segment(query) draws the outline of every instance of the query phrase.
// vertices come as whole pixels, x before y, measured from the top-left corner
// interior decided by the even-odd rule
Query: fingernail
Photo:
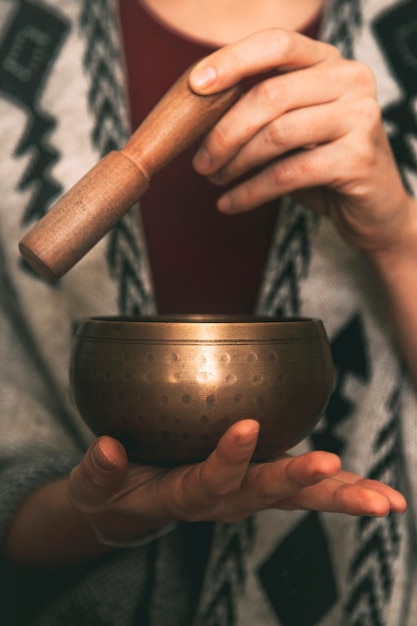
[[[95,464],[100,470],[109,471],[113,470],[117,465],[110,459],[106,455],[101,448],[98,442],[94,447],[92,453],[92,457]]]
[[[198,67],[191,71],[189,78],[191,86],[199,90],[208,88],[214,84],[216,80],[217,76],[215,69],[211,66],[205,66],[201,67]]]
[[[202,173],[208,172],[211,166],[212,161],[210,156],[207,150],[203,148],[200,148],[195,155],[193,159],[193,165],[198,172]]]

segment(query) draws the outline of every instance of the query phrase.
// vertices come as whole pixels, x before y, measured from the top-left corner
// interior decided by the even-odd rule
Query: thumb
[[[83,513],[90,514],[103,510],[108,500],[121,485],[127,472],[128,466],[128,461],[126,453],[121,443],[107,436],[103,436],[96,440],[87,451],[81,462],[71,472],[68,484],[68,497],[71,503],[75,508]]]

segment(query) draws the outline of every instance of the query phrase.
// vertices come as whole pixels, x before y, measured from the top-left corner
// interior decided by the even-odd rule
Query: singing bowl
[[[70,380],[74,400],[82,419],[97,436],[107,434],[123,442],[130,460],[163,465],[173,465],[202,461],[212,452],[223,433],[236,421],[252,417],[260,423],[260,434],[253,461],[263,461],[276,457],[293,447],[311,432],[325,409],[332,388],[333,370],[330,347],[323,323],[319,319],[297,318],[281,318],[188,316],[171,318],[158,317],[142,318],[102,317],[82,320],[74,337],[70,370]]]

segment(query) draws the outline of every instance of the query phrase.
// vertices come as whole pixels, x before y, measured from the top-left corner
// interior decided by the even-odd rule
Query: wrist
[[[87,514],[86,517],[99,545],[113,548],[138,547],[146,544],[172,531],[175,527],[177,522],[172,520],[147,520],[111,512],[102,512],[94,514]]]
[[[365,253],[372,264],[383,278],[388,277],[399,278],[399,273],[404,270],[404,265],[411,265],[415,270],[417,258],[417,201],[407,195],[406,204],[406,210],[407,218],[404,222],[401,228],[394,232],[388,241],[384,245],[371,249],[366,250]]]
[[[88,520],[98,543],[101,546],[113,548],[135,548],[143,546],[171,532],[176,526],[178,522],[171,522],[159,528],[152,530],[146,532],[142,531],[139,536],[130,539],[124,538],[110,538],[105,535],[94,518],[94,516],[88,516]]]

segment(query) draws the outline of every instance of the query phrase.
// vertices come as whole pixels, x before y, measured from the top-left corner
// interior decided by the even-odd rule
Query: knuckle
[[[363,122],[372,131],[380,127],[382,123],[382,114],[381,109],[376,99],[372,97],[368,96],[369,97],[362,98],[357,105],[358,109],[358,114]]]
[[[343,484],[338,487],[333,494],[333,501],[339,504],[344,505],[349,502],[352,486],[351,484]]]
[[[206,149],[214,158],[218,155],[227,152],[232,148],[234,148],[233,142],[233,138],[230,133],[227,124],[225,124],[221,121],[216,124],[207,137],[205,144]]]
[[[353,177],[363,179],[367,178],[369,174],[373,172],[377,162],[377,151],[375,145],[375,143],[371,137],[367,137],[358,141],[357,138],[352,138],[349,146],[347,152],[349,168]]]
[[[365,93],[376,95],[376,81],[374,73],[368,65],[358,61],[348,60],[350,61],[346,61],[346,70],[350,72],[350,76],[352,83],[361,88]]]
[[[269,36],[264,41],[271,58],[275,58],[279,61],[291,55],[296,43],[295,38],[293,33],[284,29],[276,28],[269,29]]]
[[[343,172],[338,172],[334,177],[336,182],[342,186],[347,185],[347,188],[352,197],[357,197],[366,196],[369,192],[369,182],[370,177],[369,173],[371,169],[371,162],[363,155],[355,155],[354,159],[348,150],[346,161],[346,165],[349,172],[348,178]]]
[[[257,193],[255,184],[248,183],[241,186],[238,193],[236,193],[236,197],[239,205],[243,207],[252,207],[256,203],[257,199]]]
[[[266,141],[276,147],[276,148],[285,150],[291,143],[295,134],[295,130],[293,124],[288,120],[286,116],[274,119],[266,128]]]
[[[299,173],[296,169],[292,160],[293,159],[283,159],[277,164],[271,168],[270,175],[271,182],[274,187],[278,187],[284,182],[287,184],[291,185],[294,180],[296,180]]]
[[[362,148],[359,152],[356,159],[356,165],[357,177],[363,179],[368,178],[368,174],[373,171],[376,164],[376,159],[375,152],[373,149],[373,145],[369,142],[363,142]]]
[[[201,484],[200,489],[201,495],[203,499],[208,501],[208,503],[217,501],[223,498],[239,488],[241,481],[241,477],[233,477],[223,478],[221,483],[217,475],[213,477],[208,465],[202,464],[200,471],[200,480]]]
[[[362,178],[366,177],[375,167],[381,147],[382,112],[376,99],[371,96],[367,96],[350,105],[351,114],[353,119],[356,119],[356,123],[352,132],[350,133],[347,148],[347,158],[350,165],[349,168],[351,172]]]
[[[93,492],[103,488],[105,484],[101,477],[94,472],[88,471],[83,472],[81,477],[83,489],[89,492]]]
[[[277,110],[279,103],[282,107],[282,102],[286,100],[285,93],[285,78],[280,76],[280,82],[279,82],[273,78],[268,80],[262,81],[254,87],[254,95],[257,102],[261,108],[273,111]]]
[[[260,509],[265,510],[272,508],[276,505],[277,499],[277,495],[268,493],[264,493],[259,495],[260,499],[260,505],[261,503]]]
[[[223,499],[228,496],[239,488],[240,484],[235,481],[231,481],[229,482],[220,484],[212,485],[208,485],[205,487],[204,494],[205,498],[211,501],[215,501]]]

